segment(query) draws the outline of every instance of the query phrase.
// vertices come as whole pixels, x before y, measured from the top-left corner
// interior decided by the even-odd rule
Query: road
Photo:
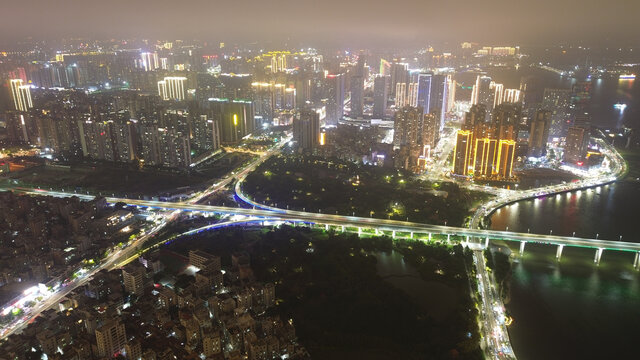
[[[59,301],[75,289],[87,283],[95,274],[104,269],[109,270],[120,267],[133,257],[143,243],[171,222],[177,218],[182,209],[168,209],[172,211],[158,224],[149,230],[145,235],[138,238],[124,249],[120,249],[112,253],[97,266],[86,273],[78,277],[53,293],[43,295],[47,298],[33,307],[24,309],[24,314],[13,323],[0,329],[0,340],[22,330],[43,311],[57,305]],[[259,157],[243,168],[230,174],[205,190],[197,193],[187,200],[180,203],[184,206],[194,206],[200,201],[213,193],[222,189],[238,177],[244,177],[251,172],[271,156],[277,153],[290,141],[292,137],[287,137],[263,153]],[[43,196],[66,197],[74,196],[86,200],[93,200],[95,196],[39,189],[25,189],[5,185],[1,190],[5,190]],[[110,198],[106,201],[128,203],[134,200],[117,198]],[[1,309],[7,309],[12,305],[8,304]]]

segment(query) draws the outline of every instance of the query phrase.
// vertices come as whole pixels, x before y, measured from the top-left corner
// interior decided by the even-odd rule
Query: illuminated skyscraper
[[[491,82],[491,78],[487,76],[477,76],[475,85],[473,87],[471,99],[471,105],[484,104],[489,109],[491,109],[493,105],[492,99]]]
[[[474,177],[490,177],[496,174],[497,170],[496,168],[498,157],[498,141],[495,139],[481,138],[483,139],[474,139],[475,144],[474,148],[473,163],[474,168],[473,173]]]
[[[395,106],[398,110],[399,109],[407,105],[408,101],[407,100],[407,83],[397,83],[395,87]]]
[[[444,128],[449,97],[448,95],[449,85],[452,76],[444,74],[438,74],[433,76],[431,85],[430,108],[428,112],[436,114],[440,121],[440,129]]]
[[[457,175],[467,176],[469,173],[469,169],[472,152],[472,132],[465,130],[458,130],[456,138],[456,142],[454,150],[453,165],[453,173]]]
[[[494,90],[492,96],[493,100],[493,108],[501,104],[503,100],[504,86],[503,84],[496,83],[492,81],[490,84],[490,89]]]
[[[296,143],[299,149],[303,151],[312,151],[320,145],[320,124],[319,115],[314,109],[303,109],[297,113],[293,123],[293,139]]]
[[[28,111],[33,106],[30,89],[30,85],[23,85],[23,79],[11,79],[10,84],[11,92],[14,103],[15,109],[19,111]]]
[[[538,110],[535,115],[534,119],[531,121],[531,125],[529,137],[529,156],[536,157],[541,157],[546,155],[546,151],[549,134],[549,131],[551,123],[551,112],[548,110]]]
[[[388,89],[390,77],[388,76],[377,76],[374,81],[374,95],[373,118],[383,118],[385,115],[388,96]]]
[[[158,69],[160,66],[158,55],[156,52],[150,53],[152,52],[143,52],[145,53],[141,53],[140,66],[138,66],[146,71],[152,71]]]
[[[416,106],[422,107],[422,108],[425,113],[429,113],[431,109],[432,82],[433,74],[429,73],[421,73],[418,75],[417,86],[417,102]]]
[[[511,140],[499,140],[498,147],[498,163],[496,167],[497,176],[501,179],[511,179],[513,176],[513,164],[515,152],[516,145],[515,141]]]
[[[164,80],[158,82],[158,92],[163,100],[185,100],[185,83],[187,79],[186,77],[165,77]]]
[[[505,89],[504,91],[503,102],[512,103],[520,103],[522,100],[521,95],[521,91],[518,89]]]
[[[338,74],[336,75],[327,75],[325,80],[327,83],[327,92],[326,119],[325,123],[328,125],[337,125],[338,121],[343,117],[344,113],[345,89],[345,74]]]

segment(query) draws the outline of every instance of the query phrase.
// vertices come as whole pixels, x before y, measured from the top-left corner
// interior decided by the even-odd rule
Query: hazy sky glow
[[[199,38],[205,40],[243,41],[270,40],[283,42],[288,38],[294,41],[325,42],[341,45],[411,43],[422,44],[431,41],[458,41],[463,40],[489,42],[543,44],[577,41],[602,44],[606,42],[618,45],[638,45],[640,30],[635,19],[640,10],[640,1],[634,0],[527,0],[392,0],[181,0],[2,0],[0,7],[0,40],[11,40],[27,36],[41,38],[70,36]]]

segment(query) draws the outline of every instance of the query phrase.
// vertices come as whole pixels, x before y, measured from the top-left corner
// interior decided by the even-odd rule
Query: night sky
[[[425,44],[431,41],[476,41],[488,43],[549,44],[578,41],[593,44],[638,45],[640,41],[640,29],[635,22],[640,10],[640,0],[531,0],[527,1],[515,0],[392,0],[173,0],[0,0],[0,40],[9,41],[30,36],[38,38],[76,36],[119,37],[143,37],[194,38],[217,41],[271,41],[283,43],[287,41],[318,42],[339,45],[404,44]]]

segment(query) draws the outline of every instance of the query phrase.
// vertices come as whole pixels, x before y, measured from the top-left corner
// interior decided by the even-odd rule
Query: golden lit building
[[[453,165],[453,173],[458,175],[462,175],[464,176],[469,175],[469,169],[472,152],[472,135],[471,131],[465,130],[459,130],[456,137],[456,142],[454,150]]]
[[[473,155],[473,167],[474,165],[473,173],[474,177],[490,177],[495,174],[498,157],[498,141],[495,139],[484,138],[480,139],[475,139],[474,143],[475,143]]]
[[[513,172],[512,174],[515,151],[516,143],[514,140],[500,140],[498,147],[498,163],[496,169],[496,173],[499,178],[504,179],[509,179],[513,177]]]

